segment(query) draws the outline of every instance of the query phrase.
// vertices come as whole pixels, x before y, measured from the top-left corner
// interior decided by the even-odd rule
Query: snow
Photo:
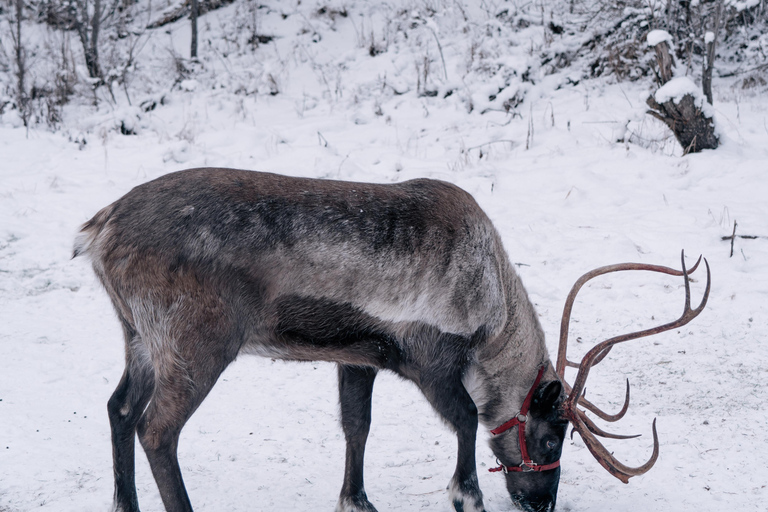
[[[701,109],[706,117],[714,117],[714,110],[711,105],[707,102],[701,90],[687,75],[673,78],[661,87],[654,93],[654,97],[657,102],[661,104],[670,100],[675,103],[679,103],[685,95],[691,95],[694,99],[694,104]]]
[[[739,12],[758,6],[760,4],[760,0],[726,0],[725,4],[733,7]]]
[[[545,43],[542,27],[474,39],[483,11],[466,5],[470,24],[459,13],[435,19],[450,79],[464,84],[448,97],[417,96],[416,68],[429,48],[432,69],[427,86],[448,90],[433,32],[421,30],[416,38],[389,40],[387,51],[372,58],[357,42],[365,33],[383,34],[387,16],[361,2],[348,2],[349,18],[312,18],[316,4],[305,2],[305,17],[293,27],[273,13],[260,18],[261,32],[282,37],[238,57],[252,66],[226,69],[220,55],[201,50],[201,69],[187,86],[152,88],[170,78],[158,63],[169,35],[149,41],[143,79],[135,82],[133,108],[121,96],[116,107],[73,105],[59,133],[33,126],[27,132],[8,111],[0,125],[0,511],[107,511],[112,497],[111,447],[106,405],[123,369],[122,333],[106,296],[84,259],[70,259],[73,238],[80,224],[138,184],[185,167],[226,166],[321,178],[391,182],[426,176],[451,181],[471,192],[494,222],[536,306],[554,358],[562,305],[573,282],[584,272],[605,264],[633,261],[679,267],[682,248],[689,266],[703,253],[712,267],[713,287],[705,312],[684,328],[620,346],[590,374],[589,399],[612,410],[620,408],[625,377],[632,383],[632,402],[627,417],[606,429],[644,437],[604,444],[629,466],[642,463],[651,453],[650,423],[656,417],[662,452],[653,470],[624,485],[601,468],[578,437],[565,444],[557,510],[586,512],[654,510],[763,511],[768,497],[768,410],[768,321],[768,196],[765,100],[715,84],[715,118],[723,137],[720,149],[685,156],[662,124],[644,114],[645,85],[592,80],[566,86],[563,74],[535,74],[535,84],[519,78],[532,63],[530,49]],[[344,444],[338,421],[335,367],[325,363],[286,363],[245,355],[228,369],[182,433],[179,457],[190,497],[197,510],[333,510],[343,478]],[[372,429],[366,456],[366,493],[379,510],[451,510],[445,489],[455,466],[456,441],[412,384],[382,373],[375,386]],[[600,279],[582,290],[573,313],[571,352],[575,359],[600,340],[674,319],[683,307],[682,279],[645,273],[628,273]],[[514,511],[501,476],[486,471],[495,464],[482,428],[478,434],[478,473],[488,511]],[[137,444],[137,486],[142,510],[163,510],[145,456]],[[485,66],[520,71],[493,101],[479,88]],[[238,4],[205,16],[200,41],[233,23],[238,13]],[[183,21],[169,28],[176,48],[187,48],[189,26]],[[520,90],[526,98],[514,117],[503,111],[501,103]],[[693,84],[677,81],[655,97],[674,99]],[[293,37],[304,24],[323,37],[317,44]],[[735,240],[733,258],[728,240],[736,220],[739,234],[762,237]],[[693,302],[700,300],[704,281],[699,270],[692,285]],[[146,112],[134,106],[153,98],[158,107]],[[118,127],[129,120],[136,135],[122,135]],[[274,78],[281,91],[271,96],[267,74]]]
[[[652,47],[657,45],[662,42],[666,42],[671,45],[673,41],[671,34],[664,30],[660,30],[656,29],[649,32],[647,36],[647,46]]]
[[[712,31],[707,31],[705,34],[705,44],[709,45],[715,41],[715,35]]]
[[[701,95],[699,88],[690,78],[684,76],[682,77],[677,77],[672,79],[657,90],[654,94],[654,96],[657,102],[662,103],[671,100],[677,103],[686,95],[691,95],[698,99]]]
[[[185,91],[189,92],[193,92],[197,89],[198,85],[199,85],[197,81],[193,79],[189,79],[185,80],[180,81],[180,87]]]

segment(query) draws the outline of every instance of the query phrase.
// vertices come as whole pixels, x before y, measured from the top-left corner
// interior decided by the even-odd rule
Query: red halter
[[[542,366],[539,371],[534,383],[527,395],[518,414],[513,418],[490,432],[494,435],[498,435],[516,426],[518,427],[519,444],[521,453],[522,461],[519,466],[507,466],[497,460],[500,464],[498,467],[489,469],[490,472],[494,472],[503,471],[504,473],[511,472],[517,472],[544,471],[557,468],[561,465],[559,460],[549,464],[543,465],[539,465],[533,462],[529,457],[525,440],[525,425],[528,419],[528,413],[532,400],[534,392],[541,380],[545,367]]]

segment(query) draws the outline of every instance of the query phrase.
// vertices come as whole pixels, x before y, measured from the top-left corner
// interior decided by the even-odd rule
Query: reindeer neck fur
[[[524,399],[535,379],[539,368],[545,366],[544,380],[558,380],[546,349],[544,333],[533,306],[518,276],[506,260],[503,268],[505,296],[507,304],[507,320],[502,330],[496,335],[490,338],[475,354],[476,358],[465,374],[464,383],[478,409],[480,423],[489,428],[496,427],[518,413]]]

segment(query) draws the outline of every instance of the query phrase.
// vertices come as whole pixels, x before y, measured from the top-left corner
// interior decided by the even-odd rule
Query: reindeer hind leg
[[[371,405],[373,384],[378,371],[374,368],[339,364],[338,369],[342,428],[346,439],[346,456],[344,481],[336,511],[341,512],[376,512],[375,507],[369,502],[364,489],[363,475],[365,446],[369,431],[371,419]]]
[[[164,505],[167,512],[191,512],[192,508],[183,480],[177,457],[177,449],[181,430],[212,388],[223,371],[235,358],[242,343],[242,335],[228,323],[226,314],[220,310],[211,309],[210,304],[201,302],[194,304],[186,303],[166,312],[148,306],[142,320],[143,336],[155,372],[155,386],[150,402],[137,424],[138,437],[147,457]]]
[[[136,332],[125,320],[123,324],[126,341],[126,367],[119,383],[108,402],[107,408],[110,422],[113,454],[113,464],[115,488],[114,493],[114,512],[138,512],[139,508],[135,485],[135,437],[136,427],[152,394],[154,387],[154,373],[148,359],[136,350],[142,343]]]

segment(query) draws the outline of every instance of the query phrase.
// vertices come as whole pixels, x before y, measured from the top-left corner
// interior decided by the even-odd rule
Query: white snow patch
[[[188,92],[192,92],[196,91],[199,85],[198,81],[193,79],[186,79],[181,81],[179,85],[180,85],[181,89]]]
[[[117,109],[114,114],[114,123],[116,128],[120,130],[125,134],[136,134],[138,130],[141,119],[142,112],[138,107],[125,106]]]
[[[677,77],[672,79],[660,88],[654,93],[654,97],[657,102],[661,104],[668,101],[672,101],[677,104],[687,95],[691,95],[694,99],[695,106],[701,109],[706,117],[714,118],[714,110],[711,105],[707,102],[703,93],[695,83],[687,77]]]
[[[760,0],[726,0],[725,4],[735,8],[738,12],[758,6],[760,4]]]
[[[701,93],[697,85],[687,77],[677,77],[672,79],[656,91],[654,95],[657,102],[662,103],[672,100],[677,104],[685,95],[689,94],[697,98],[701,97]]]
[[[0,115],[0,121],[4,124],[14,128],[18,128],[23,127],[24,123],[23,119],[19,113],[19,111],[14,109],[15,110],[10,110]]]
[[[649,32],[647,36],[647,44],[649,47],[653,47],[660,43],[665,41],[670,44],[674,41],[670,33],[664,30],[660,30],[656,29]]]

